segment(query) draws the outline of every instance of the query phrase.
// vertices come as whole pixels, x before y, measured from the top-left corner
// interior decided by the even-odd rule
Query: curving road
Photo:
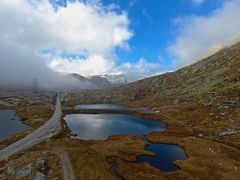
[[[60,95],[57,96],[55,111],[53,115],[50,119],[50,120],[30,134],[28,135],[16,142],[1,150],[0,151],[0,161],[6,159],[10,156],[18,152],[29,148],[39,143],[44,141],[52,136],[56,134],[61,127],[61,123],[60,121],[62,113],[61,108],[61,104]]]

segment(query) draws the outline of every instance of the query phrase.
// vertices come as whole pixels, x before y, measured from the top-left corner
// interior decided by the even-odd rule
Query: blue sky
[[[127,12],[127,15],[130,22],[129,29],[134,35],[128,40],[129,48],[128,50],[122,48],[116,47],[114,53],[116,56],[116,66],[120,66],[125,63],[131,63],[133,66],[138,64],[140,59],[144,59],[146,62],[159,67],[157,71],[155,67],[154,72],[159,73],[179,68],[174,63],[176,59],[173,54],[169,53],[169,48],[176,40],[184,25],[178,24],[176,20],[181,19],[195,17],[206,17],[211,16],[213,12],[223,7],[225,0],[170,0],[166,1],[158,0],[153,1],[145,0],[103,0],[98,2],[107,7],[114,4],[115,9],[113,10],[117,13]],[[65,0],[56,0],[58,1],[50,0],[56,7],[56,4],[67,7],[68,2]]]
[[[85,76],[111,74],[125,74],[129,81],[133,81],[147,77],[178,69],[193,63],[209,55],[230,44],[240,40],[240,0],[119,0],[68,0],[8,0],[6,1],[0,1],[0,17],[8,17],[8,22],[4,18],[0,18],[1,27],[0,32],[0,53],[6,53],[6,64],[10,62],[9,67],[16,62],[27,68],[31,62],[31,69],[48,69],[49,73],[51,71],[59,73],[78,73]],[[10,59],[12,53],[7,54],[6,48],[11,49],[20,54]],[[28,57],[32,60],[27,61],[18,57]],[[42,71],[34,70],[34,73]]]
[[[129,18],[131,22],[130,29],[134,30],[134,35],[130,41],[130,44],[132,51],[128,52],[124,51],[118,51],[120,61],[136,61],[142,57],[153,63],[159,60],[167,67],[165,68],[171,68],[171,55],[166,52],[168,45],[174,41],[177,34],[178,28],[174,23],[174,20],[179,17],[195,15],[206,15],[210,13],[215,9],[221,5],[221,2],[217,0],[212,0],[199,4],[195,4],[190,0],[165,0],[167,1],[159,0],[152,1],[146,0],[134,0],[129,2],[128,0],[105,0],[102,2],[106,5],[112,3],[119,5],[121,9],[127,11]]]
[[[172,68],[172,56],[167,52],[167,48],[169,44],[173,42],[178,33],[178,28],[176,24],[174,24],[175,19],[179,17],[186,17],[194,15],[203,16],[207,15],[222,5],[222,1],[216,0],[210,0],[200,1],[198,4],[191,0],[166,0],[168,1],[158,0],[153,1],[145,0],[102,0],[101,2],[104,6],[108,6],[114,4],[119,7],[116,8],[116,12],[120,11],[127,11],[129,19],[131,23],[129,29],[133,31],[134,35],[129,41],[130,46],[131,50],[127,51],[120,48],[116,48],[116,53],[118,58],[117,65],[126,62],[136,63],[140,58],[144,58],[149,62],[156,63],[156,61],[160,61],[161,65],[167,70]],[[54,7],[60,6],[67,7],[67,0],[50,0]]]

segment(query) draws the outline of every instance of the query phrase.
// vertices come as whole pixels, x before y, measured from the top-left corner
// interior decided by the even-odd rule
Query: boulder
[[[239,131],[233,130],[228,130],[230,131],[226,131],[219,134],[220,136],[224,136],[233,135],[240,133],[240,129]]]
[[[16,179],[19,179],[23,177],[29,176],[32,172],[33,165],[31,164],[29,164],[23,168],[16,173]]]
[[[235,101],[228,100],[226,101],[221,102],[223,103],[223,105],[229,106],[233,106],[237,104],[237,102]]]
[[[15,170],[10,164],[7,169],[7,173],[8,175],[12,175],[15,174]]]
[[[46,180],[46,176],[42,173],[41,172],[37,172],[35,178],[34,176],[34,180]]]
[[[40,166],[42,167],[45,166],[45,163],[47,159],[46,157],[40,157],[36,159],[36,163]]]

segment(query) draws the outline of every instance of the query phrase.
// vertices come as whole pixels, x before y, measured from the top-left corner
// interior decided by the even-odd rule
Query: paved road
[[[61,127],[61,123],[60,121],[62,113],[61,108],[61,104],[60,95],[57,96],[55,111],[53,115],[50,119],[50,120],[30,134],[28,135],[16,142],[1,150],[0,151],[0,161],[6,159],[10,156],[22,150],[28,149],[29,148],[41,142],[42,142],[55,134],[56,134]]]
[[[76,179],[74,177],[73,169],[70,161],[67,154],[63,149],[56,145],[53,145],[52,147],[55,152],[57,153],[60,158],[61,162],[64,172],[64,179],[67,180],[72,180]]]

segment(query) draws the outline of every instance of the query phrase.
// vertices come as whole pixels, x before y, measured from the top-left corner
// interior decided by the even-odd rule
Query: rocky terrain
[[[63,179],[63,176],[62,165],[59,157],[54,151],[48,143],[42,143],[28,150],[22,152],[16,155],[11,156],[8,160],[9,161],[1,161],[0,164],[0,179],[27,179],[29,180],[34,179],[38,180],[55,179]]]
[[[112,82],[110,83],[116,86],[123,85],[124,85],[128,83],[128,81],[124,74],[119,74],[121,75],[102,75],[101,77],[105,78],[106,79],[110,82]]]
[[[117,103],[124,104],[135,107],[147,106],[152,108],[157,112],[171,117],[179,121],[185,126],[190,127],[201,135],[222,136],[235,135],[239,137],[240,125],[240,53],[240,42],[232,46],[224,48],[215,54],[187,67],[181,69],[175,72],[168,73],[132,83],[123,87],[102,91],[81,91],[65,95],[65,104],[70,105],[86,103]],[[226,136],[226,140],[231,140],[232,143],[239,147],[239,142]]]
[[[181,170],[176,172],[166,173],[160,171],[154,168],[147,163],[132,163],[138,155],[143,153],[143,140],[136,137],[126,136],[114,136],[104,141],[86,141],[74,140],[65,142],[63,141],[58,141],[59,145],[67,151],[73,164],[76,175],[79,179],[85,179],[79,174],[84,174],[92,179],[116,179],[120,175],[127,179],[236,179],[240,176],[239,172],[240,166],[240,97],[240,42],[232,46],[224,48],[215,54],[187,67],[181,69],[175,72],[168,73],[135,82],[119,88],[114,88],[106,90],[84,91],[73,92],[64,94],[64,106],[71,106],[79,104],[104,103],[110,103],[123,104],[132,107],[149,107],[156,113],[134,113],[140,117],[158,120],[166,124],[168,129],[164,132],[152,132],[146,136],[153,142],[177,144],[183,147],[188,157],[187,160],[175,162]],[[115,166],[116,175],[112,177],[111,165]],[[82,169],[78,164],[86,164]],[[77,156],[78,151],[82,151],[81,155]],[[94,173],[90,172],[94,166]]]

